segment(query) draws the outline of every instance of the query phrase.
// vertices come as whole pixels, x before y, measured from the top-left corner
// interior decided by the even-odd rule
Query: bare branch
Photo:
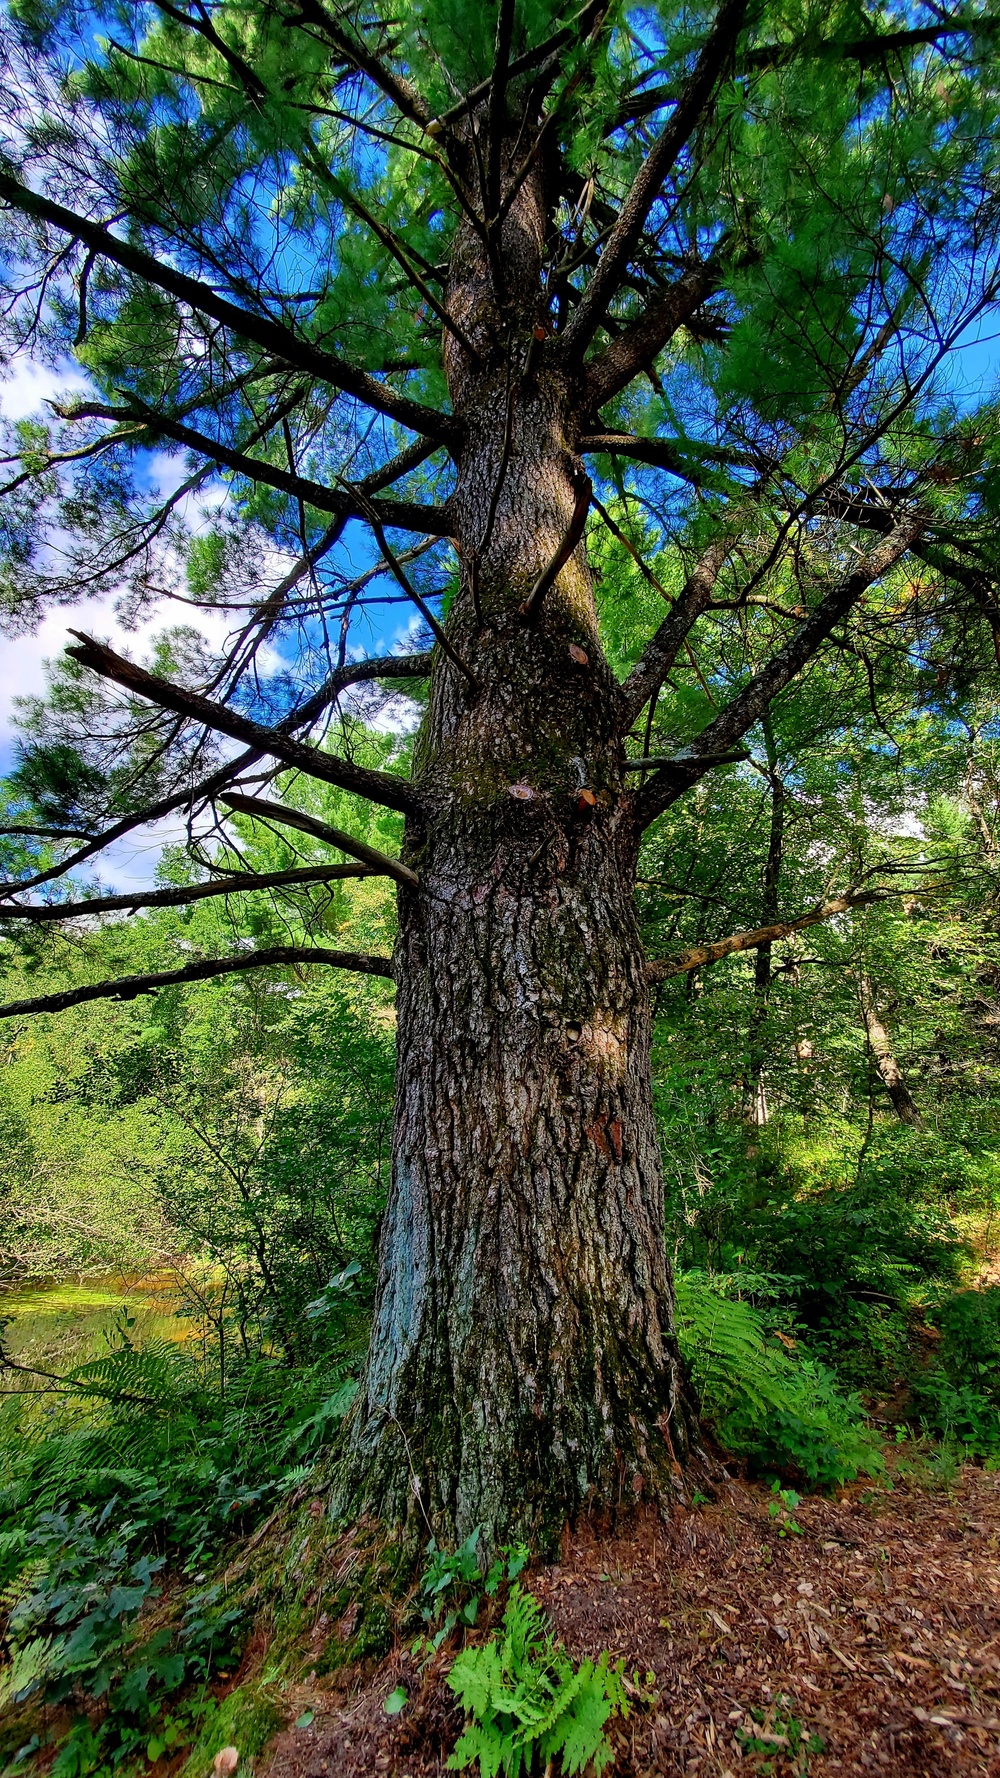
[[[410,581],[396,555],[388,544],[380,516],[373,502],[362,500],[361,506],[362,511],[376,537],[381,552],[393,576],[427,623],[442,650],[464,675],[477,695],[481,690],[479,680],[452,644],[443,627]]]
[[[404,886],[415,889],[419,888],[419,878],[409,867],[349,834],[290,806],[267,799],[247,796],[237,792],[229,792],[220,797],[221,804],[235,811],[250,815],[256,819],[273,821],[295,828],[345,852],[361,861],[371,873],[389,876]]]
[[[84,402],[55,411],[64,419],[101,418],[120,424],[134,422],[154,437],[160,436],[178,443],[255,482],[271,486],[319,510],[344,518],[362,513],[361,501],[352,497],[351,483],[343,482],[339,491],[245,453],[168,416],[137,405],[121,407],[92,402]],[[394,527],[446,537],[453,531],[446,508],[402,501],[367,502],[374,507],[383,523]]]
[[[813,910],[790,921],[776,922],[764,927],[732,934],[725,938],[686,949],[671,958],[651,961],[647,966],[647,979],[652,982],[659,982],[714,963],[730,955],[773,943],[853,908],[878,902],[905,891],[867,890],[857,892],[849,891],[840,896],[825,900]]]
[[[842,577],[801,623],[783,647],[703,732],[651,778],[637,799],[637,819],[642,828],[673,803],[704,775],[707,761],[732,748],[763,714],[779,691],[793,679],[871,583],[889,571],[911,547],[927,524],[925,515],[911,515],[901,520],[880,546],[859,561],[853,572]]]
[[[268,750],[254,747],[235,757],[199,781],[164,797],[140,811],[126,816],[100,834],[87,838],[85,844],[69,857],[29,879],[0,885],[0,900],[29,891],[66,875],[135,829],[161,819],[185,807],[192,808],[211,799],[260,760]],[[343,691],[354,684],[386,678],[427,677],[433,663],[429,653],[371,659],[347,664],[330,676],[312,697],[277,725],[276,732],[284,736],[313,722]]]
[[[662,188],[664,182],[697,125],[729,61],[745,16],[748,0],[723,0],[708,38],[671,117],[642,164],[585,291],[562,338],[562,352],[578,362],[601,324],[639,241],[646,219]]]
[[[67,649],[69,655],[91,670],[155,704],[247,744],[310,776],[404,813],[416,810],[417,796],[411,784],[396,776],[358,766],[351,761],[298,742],[280,728],[269,728],[225,706],[150,673],[79,631],[71,631],[81,645]]]
[[[997,599],[998,579],[979,567],[959,561],[939,540],[932,536],[914,541],[912,553],[936,572],[960,585],[969,593],[991,630],[995,659],[1000,666],[1000,604]],[[841,496],[831,495],[824,500],[823,507],[849,522],[885,535],[894,523],[893,507],[886,501],[869,498],[852,492]],[[927,514],[928,528],[933,524],[933,515]]]
[[[199,7],[197,17],[188,14],[170,4],[168,0],[154,0],[157,9],[173,20],[183,28],[196,32],[215,49],[240,82],[252,102],[268,98],[267,88],[250,65],[222,39],[209,18],[204,15],[204,9]]]
[[[272,947],[230,958],[201,960],[175,970],[125,977],[88,985],[35,999],[0,1004],[0,1018],[59,1012],[73,1006],[100,999],[131,1000],[164,987],[272,966],[321,964],[394,979],[393,966],[389,958],[316,947],[286,945]]]
[[[736,57],[736,70],[761,70],[786,65],[799,58],[805,60],[854,61],[863,66],[880,61],[908,49],[944,43],[949,38],[996,30],[996,24],[983,13],[976,20],[943,17],[937,25],[862,36],[842,41],[814,37],[750,47]],[[643,90],[624,102],[615,114],[610,127],[613,131],[628,123],[638,121],[675,102],[678,96],[676,87],[663,84]]]
[[[292,888],[343,878],[360,878],[373,874],[370,868],[357,864],[344,865],[321,865],[266,873],[240,872],[207,882],[152,891],[99,896],[76,902],[23,905],[12,902],[0,908],[0,920],[19,919],[35,923],[56,923],[113,912],[184,905],[207,898],[287,887]]]
[[[655,437],[645,438],[633,434],[609,432],[593,432],[585,435],[579,440],[577,448],[581,454],[603,453],[624,456],[663,470],[697,486],[708,485],[709,480],[697,459],[738,468],[761,468],[761,463],[747,452],[729,451],[699,442],[690,444],[690,457],[675,442]]]
[[[592,504],[607,528],[629,555],[646,581],[669,605],[674,603],[673,598],[645,562],[637,548],[596,495],[592,495]]]
[[[299,0],[297,16],[300,22],[312,25],[333,45],[348,64],[358,69],[393,103],[401,114],[422,127],[430,122],[430,114],[420,95],[411,84],[393,73],[359,36],[347,30],[316,0]]]
[[[694,624],[708,604],[720,572],[733,543],[732,534],[715,540],[703,551],[668,613],[645,648],[642,656],[622,686],[624,727],[629,728],[649,698],[653,696],[674,664],[677,654]],[[715,752],[726,752],[726,747],[715,747]]]
[[[974,20],[943,17],[934,25],[866,35],[841,42],[835,39],[801,39],[796,42],[761,45],[748,49],[739,59],[740,68],[767,69],[783,66],[798,58],[832,60],[853,60],[864,66],[909,49],[942,44],[950,38],[978,33],[996,33],[999,25],[984,14]]]
[[[58,839],[67,839],[90,840],[93,836],[88,830],[43,826],[19,825],[0,826],[0,836],[4,837],[21,835],[27,837]]]
[[[663,765],[671,765],[673,756],[649,756],[627,759],[623,768],[625,772],[645,772]],[[713,768],[742,762],[752,758],[749,748],[736,748],[726,753],[704,756],[704,763]]]
[[[598,357],[588,363],[586,374],[586,397],[588,404],[595,412],[622,390],[642,370],[650,366],[675,333],[720,286],[720,261],[717,254],[711,261],[686,273],[669,289],[648,304],[644,311],[612,341]],[[597,270],[605,263],[602,254]],[[613,244],[609,241],[605,255]]]

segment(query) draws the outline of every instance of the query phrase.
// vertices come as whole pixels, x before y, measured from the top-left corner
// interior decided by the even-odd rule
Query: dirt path
[[[1000,1775],[1000,1477],[969,1468],[947,1492],[931,1492],[902,1481],[890,1492],[854,1489],[836,1501],[812,1498],[793,1510],[800,1531],[778,1536],[763,1487],[725,1483],[715,1504],[678,1514],[667,1527],[645,1520],[629,1535],[599,1539],[585,1533],[567,1543],[561,1564],[531,1573],[529,1582],[574,1657],[608,1648],[641,1674],[652,1673],[656,1703],[638,1708],[614,1732],[616,1778],[683,1773],[711,1778],[771,1771],[775,1777],[859,1773]],[[378,1772],[396,1778],[440,1778],[461,1724],[439,1670],[421,1674],[402,1649],[352,1693],[325,1691],[316,1682],[295,1689],[296,1708],[316,1711],[310,1727],[285,1731],[257,1767],[258,1778],[354,1778]],[[382,1700],[400,1683],[411,1697],[399,1718],[386,1717]]]

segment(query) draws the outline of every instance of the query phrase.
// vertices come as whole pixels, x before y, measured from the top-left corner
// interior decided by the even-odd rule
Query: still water
[[[116,1274],[27,1283],[0,1291],[0,1320],[4,1350],[19,1363],[60,1372],[100,1355],[124,1336],[136,1345],[159,1339],[181,1342],[195,1337],[192,1322],[181,1314],[184,1304],[176,1274],[169,1270],[145,1275]]]

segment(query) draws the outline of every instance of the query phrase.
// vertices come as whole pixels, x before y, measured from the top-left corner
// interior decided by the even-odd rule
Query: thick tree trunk
[[[681,1392],[664,1237],[662,1180],[650,1088],[650,1003],[632,898],[637,840],[624,776],[619,690],[601,652],[585,546],[577,548],[528,620],[521,608],[568,533],[583,475],[573,453],[573,392],[563,378],[523,367],[537,312],[536,266],[543,218],[540,193],[529,185],[507,219],[504,264],[531,298],[522,303],[520,337],[504,360],[489,362],[493,323],[478,242],[460,244],[449,304],[484,355],[476,369],[450,344],[452,390],[466,430],[453,506],[463,579],[447,630],[480,689],[447,658],[439,660],[415,767],[424,813],[407,827],[406,856],[422,887],[401,892],[397,955],[398,1076],[392,1188],[384,1222],[374,1336],[335,1491],[340,1502],[458,1539],[480,1524],[489,1543],[516,1532],[547,1544],[582,1506],[676,1493],[690,1438]]]

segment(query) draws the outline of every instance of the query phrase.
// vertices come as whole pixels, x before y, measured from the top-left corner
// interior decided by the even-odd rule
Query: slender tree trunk
[[[770,1113],[766,1084],[766,1026],[772,980],[772,941],[767,941],[757,947],[755,964],[754,999],[751,1015],[749,1047],[749,1121],[760,1128],[768,1122]],[[782,861],[785,812],[785,786],[777,770],[778,758],[773,729],[768,715],[761,718],[766,750],[770,796],[770,817],[767,856],[762,880],[761,927],[777,922]]]
[[[664,1236],[662,1177],[650,1087],[650,1003],[633,900],[637,839],[624,775],[620,693],[600,649],[591,578],[581,543],[529,621],[520,609],[568,533],[583,475],[574,453],[574,391],[565,381],[530,370],[544,204],[539,181],[526,183],[504,226],[504,268],[516,290],[509,350],[501,356],[480,242],[468,236],[457,247],[448,305],[484,355],[479,367],[446,341],[453,400],[466,428],[453,506],[463,583],[449,618],[449,639],[477,676],[479,691],[450,659],[439,660],[415,765],[425,814],[407,827],[406,859],[420,875],[420,891],[401,890],[397,954],[398,1076],[392,1183],[383,1228],[373,1340],[334,1493],[345,1509],[363,1505],[391,1522],[409,1519],[455,1539],[482,1525],[488,1544],[516,1532],[548,1544],[578,1509],[676,1492],[691,1436],[681,1391]]]
[[[923,1128],[920,1113],[909,1091],[893,1051],[889,1035],[879,1016],[871,981],[865,972],[859,976],[859,1002],[872,1058],[895,1111],[900,1120],[914,1128]]]

